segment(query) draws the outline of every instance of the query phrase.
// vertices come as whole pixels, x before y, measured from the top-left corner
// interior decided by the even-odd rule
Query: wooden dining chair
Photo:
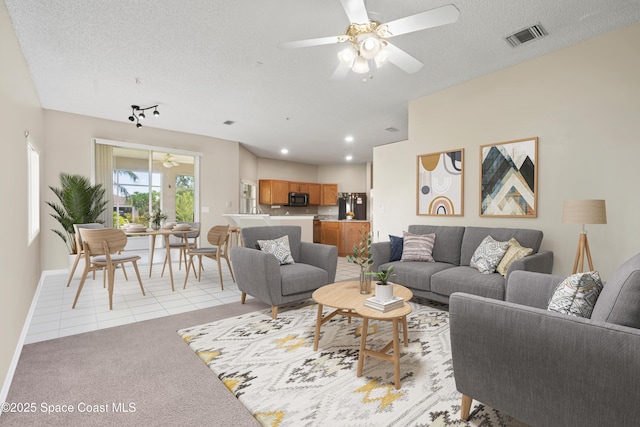
[[[98,229],[105,228],[103,224],[99,223],[88,223],[84,224],[73,224],[74,229],[75,233],[75,238],[76,256],[71,270],[68,278],[67,287],[69,287],[74,275],[80,260],[84,255],[81,234],[80,236],[79,229],[81,228],[94,229]],[[95,277],[95,271],[94,273],[94,279]]]
[[[138,255],[132,255],[120,254],[119,252],[123,250],[127,242],[127,237],[122,230],[109,228],[97,229],[86,229],[80,228],[79,231],[81,235],[85,260],[85,267],[83,273],[72,307],[75,308],[76,304],[84,285],[87,276],[90,271],[106,269],[105,273],[108,278],[109,309],[112,309],[114,283],[115,271],[118,266],[124,266],[124,263],[131,262],[134,267],[143,296],[145,295],[144,289],[137,264],[137,261],[141,259]]]
[[[180,241],[169,242],[169,248],[166,248],[166,252],[172,249],[179,249],[179,269],[181,269],[182,261],[187,265],[187,260],[186,253],[189,248],[197,248],[198,246],[197,242],[200,235],[200,229],[201,225],[200,222],[185,222],[193,228],[198,230],[185,234],[187,235],[180,235]],[[167,254],[165,252],[165,257],[161,274],[161,278],[163,276],[168,260]],[[171,237],[176,237],[172,235]]]
[[[183,289],[186,289],[187,281],[189,276],[189,272],[192,268],[195,270],[193,258],[197,256],[199,260],[199,266],[197,270],[198,281],[200,282],[202,273],[202,257],[204,256],[217,261],[218,266],[221,289],[224,289],[221,268],[221,259],[225,259],[232,276],[233,281],[235,282],[234,274],[229,261],[229,225],[219,225],[211,228],[207,234],[207,240],[213,247],[207,247],[188,249],[185,255],[189,258]]]

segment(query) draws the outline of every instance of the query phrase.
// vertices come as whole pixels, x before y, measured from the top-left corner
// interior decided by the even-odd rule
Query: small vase
[[[359,281],[360,283],[360,293],[363,294],[370,294],[371,292],[371,275],[366,274],[367,272],[366,268],[361,268]]]
[[[160,228],[160,224],[155,223],[151,223],[150,225],[151,229],[155,230],[159,230]]]
[[[384,302],[389,301],[393,299],[393,285],[390,283],[386,285],[383,285],[379,283],[376,283],[376,292],[375,296],[378,301]]]

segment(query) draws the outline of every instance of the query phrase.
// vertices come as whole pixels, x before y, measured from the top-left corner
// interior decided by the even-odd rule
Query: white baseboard
[[[69,272],[65,269],[63,270],[51,270],[42,272],[38,285],[33,297],[32,302],[23,326],[22,331],[16,346],[13,357],[6,376],[4,382],[0,395],[0,402],[5,402],[7,398],[9,390],[21,353],[30,325],[45,278],[49,274],[54,274],[62,272]]]

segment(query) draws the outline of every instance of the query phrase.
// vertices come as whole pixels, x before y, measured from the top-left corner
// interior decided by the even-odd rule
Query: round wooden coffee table
[[[375,286],[370,294],[361,294],[360,291],[359,281],[346,281],[330,284],[322,287],[313,292],[312,297],[318,304],[318,308],[314,342],[314,351],[317,351],[319,342],[320,330],[322,325],[338,314],[349,317],[349,322],[352,317],[362,318],[362,315],[356,312],[356,307],[363,305],[365,300],[375,295]],[[405,302],[411,299],[413,295],[411,291],[405,287],[397,284],[393,284],[393,295],[404,298]],[[323,306],[334,307],[336,310],[323,317]],[[405,317],[403,323],[404,330],[405,346],[407,346],[408,342]],[[392,312],[384,313],[375,311],[380,314],[388,314]]]

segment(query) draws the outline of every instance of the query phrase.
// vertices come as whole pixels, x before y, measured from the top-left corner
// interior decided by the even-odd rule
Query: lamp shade
[[[605,200],[597,200],[589,199],[587,200],[565,200],[563,206],[562,222],[565,223],[592,224],[607,224],[606,214]]]

